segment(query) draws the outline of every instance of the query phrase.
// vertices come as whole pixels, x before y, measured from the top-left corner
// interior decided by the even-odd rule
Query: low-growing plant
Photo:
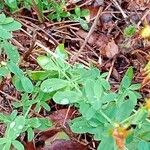
[[[32,83],[29,78],[26,77],[24,73],[19,67],[20,57],[19,53],[17,49],[14,45],[11,44],[11,40],[13,36],[12,37],[12,32],[20,29],[21,28],[21,24],[10,17],[5,17],[7,16],[3,13],[1,14],[0,15],[0,53],[1,55],[5,53],[7,56],[7,57],[4,61],[2,57],[2,59],[0,63],[0,77],[5,77],[9,75],[14,74],[15,75],[13,80],[14,84],[19,91],[18,84],[19,84],[22,89],[22,91],[28,92],[29,93],[33,91],[33,87]]]
[[[41,81],[40,88],[42,92],[51,94],[53,101],[58,104],[63,105],[74,105],[80,112],[81,116],[74,119],[70,122],[70,127],[74,133],[89,133],[94,135],[94,139],[100,142],[98,149],[106,150],[129,149],[142,150],[142,147],[149,149],[149,134],[150,120],[148,119],[149,109],[149,103],[148,99],[144,106],[138,106],[138,100],[142,96],[136,91],[140,88],[140,84],[131,84],[133,76],[133,71],[132,67],[129,67],[126,73],[121,82],[119,89],[113,92],[109,83],[106,79],[107,73],[101,73],[98,69],[94,68],[85,69],[84,66],[79,64],[72,66],[64,62],[62,55],[58,55],[57,60],[53,57],[48,55],[49,56],[39,56],[37,60],[39,64],[43,69],[42,71],[30,72],[30,75],[33,80],[38,80],[40,83]]]
[[[18,10],[21,6],[22,8],[24,7],[28,9],[29,9],[33,8],[37,15],[40,22],[43,23],[44,21],[44,11],[49,11],[48,16],[49,19],[52,20],[61,21],[65,19],[69,19],[80,23],[81,27],[86,30],[88,30],[88,25],[86,19],[85,21],[85,17],[89,15],[89,11],[86,9],[81,10],[79,7],[77,7],[71,12],[67,10],[66,2],[65,0],[61,0],[58,2],[55,0],[47,1],[49,0],[27,0],[23,1],[11,0],[5,0],[5,5],[9,7],[7,8],[10,8],[10,11],[14,11]]]

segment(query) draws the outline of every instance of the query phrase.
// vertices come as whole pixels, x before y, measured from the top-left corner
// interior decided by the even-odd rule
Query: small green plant
[[[13,36],[12,37],[12,32],[20,29],[21,28],[21,24],[10,17],[5,17],[7,16],[3,13],[1,14],[0,15],[0,54],[4,53],[7,55],[7,59],[0,62],[0,77],[4,77],[11,74],[12,73],[15,75],[13,80],[14,84],[18,90],[23,89],[21,90],[29,93],[33,91],[33,87],[32,83],[29,78],[27,78],[24,74],[24,73],[19,67],[20,56],[18,51],[16,47],[13,45],[12,45],[10,41]]]
[[[67,9],[66,5],[66,1],[64,0],[60,0],[62,1],[58,2],[54,0],[49,1],[47,0],[27,0],[23,1],[11,0],[5,0],[5,5],[9,7],[10,9],[10,11],[15,11],[19,9],[19,5],[20,7],[24,7],[29,9],[33,8],[37,15],[40,22],[43,23],[44,21],[44,11],[49,11],[49,13],[47,17],[51,20],[61,21],[65,19],[68,19],[73,20],[80,23],[81,27],[85,30],[88,30],[88,25],[86,20],[85,19],[86,16],[89,15],[89,11],[86,9],[81,10],[79,7],[76,7],[74,11],[73,12],[69,12]]]
[[[19,113],[15,110],[9,115],[5,115],[1,113],[0,116],[0,122],[6,124],[6,129],[5,134],[3,138],[0,138],[0,146],[2,150],[10,150],[12,146],[16,149],[19,150],[24,150],[24,148],[23,144],[19,141],[17,139],[22,133],[27,132],[28,141],[31,141],[34,137],[34,131],[32,130],[36,129],[40,130],[44,130],[52,126],[52,124],[48,119],[44,118],[39,118],[35,117],[29,118],[28,115],[29,108],[28,111],[27,110],[26,114],[20,115],[16,115]]]
[[[130,66],[123,78],[118,91],[114,92],[111,91],[111,86],[106,79],[107,73],[101,73],[98,69],[94,68],[85,69],[83,65],[77,65],[71,66],[64,62],[62,55],[56,55],[58,56],[57,59],[51,56],[39,56],[37,60],[39,64],[43,69],[43,70],[35,72],[30,72],[31,78],[36,80],[41,81],[40,88],[42,92],[51,94],[52,98],[57,104],[64,105],[73,105],[79,109],[81,116],[74,119],[70,122],[70,126],[73,132],[78,133],[89,133],[93,135],[95,140],[100,141],[98,149],[108,150],[127,149],[143,150],[141,147],[147,147],[149,144],[149,134],[150,120],[148,119],[149,105],[147,104],[144,106],[136,108],[137,100],[141,98],[141,96],[136,90],[140,89],[140,84],[131,84],[133,76],[133,70]]]
[[[136,29],[135,25],[131,25],[127,26],[124,30],[124,36],[127,37],[131,37],[135,34],[136,30]]]

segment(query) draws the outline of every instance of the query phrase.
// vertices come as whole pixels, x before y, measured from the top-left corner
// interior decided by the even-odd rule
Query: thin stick
[[[125,19],[128,17],[123,10],[116,0],[112,0],[114,3],[118,8]]]
[[[23,56],[23,59],[26,60],[27,60],[28,56],[30,55],[34,48],[37,37],[37,33],[36,30],[34,30],[33,35],[33,36],[30,47],[29,48],[25,53]]]
[[[92,34],[93,33],[98,21],[100,16],[102,12],[102,7],[100,7],[97,14],[93,24],[85,39],[83,44],[75,56],[72,56],[71,60],[73,64],[75,61],[76,61],[82,52],[87,43],[89,39]]]
[[[106,80],[108,81],[110,77],[113,70],[114,65],[116,58],[116,56],[115,56],[112,61],[112,64],[107,77]]]

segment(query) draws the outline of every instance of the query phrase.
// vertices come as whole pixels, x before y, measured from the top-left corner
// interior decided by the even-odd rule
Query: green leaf
[[[138,150],[150,150],[150,142],[140,141],[138,145]]]
[[[127,26],[124,30],[124,35],[127,37],[131,37],[135,34],[136,30],[136,26],[134,25],[131,25]]]
[[[52,60],[50,57],[44,56],[39,56],[37,59],[38,64],[45,70],[57,70],[57,66],[56,65]]]
[[[87,9],[85,9],[81,11],[81,15],[79,16],[84,17],[85,17],[89,15],[90,15],[90,11]]]
[[[6,130],[6,137],[11,140],[14,140],[19,136],[23,129],[25,124],[25,117],[21,116],[17,116],[14,121],[12,121],[9,125]]]
[[[2,145],[6,143],[7,141],[7,139],[5,138],[0,138],[0,145]]]
[[[2,150],[10,150],[11,145],[11,141],[8,140],[6,144],[3,146]]]
[[[34,136],[34,132],[32,128],[28,128],[27,131],[28,140],[29,142],[33,140]]]
[[[73,119],[70,124],[70,126],[71,130],[75,133],[81,134],[84,133],[88,133],[91,129],[91,127],[86,120],[82,117],[78,117],[74,119]]]
[[[18,150],[24,150],[24,147],[22,143],[16,140],[12,141],[12,143],[15,149],[16,148]]]
[[[17,63],[19,62],[20,57],[18,52],[16,48],[16,47],[9,43],[10,42],[5,41],[3,44],[3,47],[8,57],[12,62]]]
[[[69,82],[65,80],[56,78],[51,78],[53,79],[48,79],[42,82],[40,89],[44,92],[47,93],[51,92],[56,91],[65,87],[69,84]]]
[[[2,39],[7,40],[12,38],[12,34],[10,33],[0,25],[0,39]]]
[[[4,22],[6,18],[6,15],[3,13],[1,13],[0,16],[0,24]]]
[[[23,75],[21,79],[22,87],[23,87],[25,92],[30,93],[32,93],[33,89],[34,88],[32,83],[30,79],[24,76]]]
[[[81,19],[79,21],[81,26],[84,30],[88,30],[89,28],[88,24],[85,20]]]
[[[9,7],[13,9],[17,9],[17,1],[15,0],[5,0],[5,2]]]
[[[132,121],[132,124],[139,124],[139,122],[143,122],[146,118],[148,114],[147,110],[144,108],[142,108],[136,112],[134,118],[130,121]]]
[[[50,111],[51,110],[50,106],[45,102],[43,101],[42,100],[41,105],[45,110]]]
[[[114,146],[114,144],[115,146],[114,141],[112,137],[104,137],[100,143],[97,149],[98,150],[117,150]]]
[[[5,24],[3,24],[1,25],[5,30],[7,30],[7,31],[15,31],[21,29],[21,23],[19,23],[18,21],[15,21],[15,20],[13,22],[10,22],[10,23],[8,21],[12,21],[9,19],[9,20],[7,20],[7,22],[4,22]],[[6,24],[7,23],[7,24]]]
[[[47,118],[38,118],[39,121],[41,125],[36,129],[38,129],[43,131],[48,129],[48,128],[52,127],[52,122]]]
[[[3,76],[4,77],[8,75],[9,73],[9,69],[8,71],[7,67],[0,67],[0,76]]]
[[[67,104],[78,103],[76,102],[80,101],[80,96],[77,92],[73,91],[58,91],[58,93],[57,91],[55,95],[54,93],[53,99],[57,104],[66,105]]]
[[[39,120],[39,118],[35,117],[34,118],[30,118],[27,123],[27,125],[28,125],[33,128],[38,128],[41,124]]]
[[[59,44],[57,47],[55,52],[58,57],[63,59],[65,59],[63,60],[68,59],[68,55],[64,47],[64,44]]]
[[[10,61],[7,63],[7,65],[8,69],[17,76],[21,78],[22,78],[23,74],[23,72],[14,62]]]
[[[130,88],[128,87],[132,84],[131,83],[133,76],[133,68],[131,67],[129,67],[124,76],[122,80],[120,85],[120,89],[125,89]]]
[[[129,89],[134,90],[139,90],[141,88],[141,84],[134,84],[130,86]]]
[[[24,91],[24,89],[22,85],[21,80],[18,76],[14,75],[12,79],[12,82],[14,86],[15,86],[18,91]]]
[[[78,16],[76,17],[80,17],[81,13],[80,7],[76,7],[75,10],[75,14]]]

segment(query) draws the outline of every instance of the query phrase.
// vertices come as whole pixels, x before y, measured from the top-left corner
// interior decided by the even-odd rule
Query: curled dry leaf
[[[75,141],[71,140],[56,140],[49,146],[47,146],[42,149],[43,150],[88,150],[87,146],[84,145]]]

